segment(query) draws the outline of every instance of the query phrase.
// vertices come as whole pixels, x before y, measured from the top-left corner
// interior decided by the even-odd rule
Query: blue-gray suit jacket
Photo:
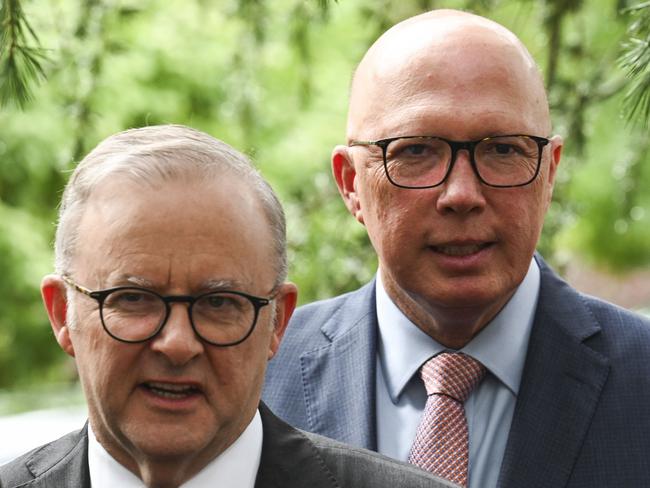
[[[263,440],[262,453],[255,488],[394,488],[398,487],[419,488],[452,488],[456,485],[437,478],[415,467],[403,464],[368,451],[350,447],[320,436],[301,432],[284,423],[261,404],[260,409],[263,428]],[[0,468],[0,488],[91,488],[88,464],[88,436],[86,427],[80,431],[74,432],[24,455]],[[215,480],[214,487],[220,486],[219,480]]]
[[[580,294],[555,275],[540,257],[536,256],[541,272],[540,293],[519,393],[498,482],[500,488],[539,488],[650,487],[650,321],[608,303]],[[297,427],[361,447],[376,449],[375,382],[377,332],[374,282],[359,290],[333,299],[301,307],[293,317],[277,356],[270,362],[263,398],[279,416]]]

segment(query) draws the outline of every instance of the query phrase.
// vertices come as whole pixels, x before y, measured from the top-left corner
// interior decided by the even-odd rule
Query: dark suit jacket
[[[262,404],[260,408],[263,427],[263,444],[261,458],[255,488],[394,488],[398,487],[421,488],[451,488],[455,485],[437,479],[421,470],[392,460],[366,450],[350,447],[320,436],[301,432],[287,425],[275,416]],[[51,443],[36,449],[0,468],[0,488],[90,488],[87,427],[79,431],[71,433]],[[219,480],[215,480],[215,486],[219,486]]]
[[[539,488],[650,487],[650,322],[642,317],[596,299],[582,295],[556,276],[540,257],[536,256],[541,272],[540,293],[519,393],[498,482],[500,488]],[[293,317],[277,355],[270,363],[263,398],[278,415],[297,427],[361,447],[376,449],[375,386],[377,326],[374,282],[355,292],[300,308]]]

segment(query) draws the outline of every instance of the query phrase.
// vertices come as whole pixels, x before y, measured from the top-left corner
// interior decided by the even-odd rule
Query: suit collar
[[[561,487],[566,486],[593,416],[609,372],[609,360],[590,347],[587,340],[600,333],[600,328],[578,294],[552,272],[540,257],[536,256],[542,273],[539,299],[522,380],[501,470],[498,486],[548,486]]]
[[[343,303],[322,326],[321,330],[329,342],[319,348],[303,353],[300,358],[303,378],[319,378],[319,381],[304,381],[304,392],[308,423],[307,430],[357,446],[376,450],[375,394],[376,348],[377,324],[375,305],[375,281],[356,291],[347,295]]]
[[[276,417],[262,402],[259,408],[262,420],[264,435],[260,465],[256,482],[255,488],[287,488],[298,487],[321,488],[339,488],[338,484],[313,445],[301,432],[289,426]]]

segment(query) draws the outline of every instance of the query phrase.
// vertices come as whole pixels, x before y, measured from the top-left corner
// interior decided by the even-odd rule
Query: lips
[[[163,398],[172,399],[184,399],[202,392],[196,385],[187,383],[152,382],[147,382],[142,384],[142,386],[155,395]]]
[[[491,246],[494,242],[473,242],[471,243],[453,243],[430,246],[434,251],[448,256],[457,257],[463,257],[478,253],[478,252]]]

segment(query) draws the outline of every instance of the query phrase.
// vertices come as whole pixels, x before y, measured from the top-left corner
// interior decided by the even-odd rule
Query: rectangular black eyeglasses
[[[549,138],[522,134],[512,134],[486,137],[478,140],[468,141],[456,141],[434,136],[403,136],[371,141],[350,141],[349,146],[377,146],[381,148],[385,174],[392,184],[401,188],[416,189],[432,188],[443,184],[452,171],[459,150],[468,150],[470,162],[474,172],[482,183],[488,186],[500,188],[520,187],[530,184],[538,175],[541,164],[543,149],[550,142]]]

